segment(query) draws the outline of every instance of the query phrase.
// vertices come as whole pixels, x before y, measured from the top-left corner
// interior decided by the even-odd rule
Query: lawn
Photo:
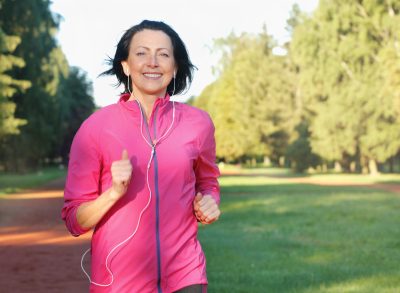
[[[64,177],[66,174],[66,170],[58,168],[47,168],[42,170],[25,174],[7,173],[0,173],[0,196],[9,193],[14,193],[20,191],[24,189],[37,187],[42,185],[45,183],[58,178]]]
[[[218,223],[208,226],[201,226],[199,230],[201,242],[206,254],[209,283],[209,292],[241,292],[245,293],[258,292],[341,292],[400,292],[400,195],[363,187],[329,187],[290,183],[275,178],[265,177],[223,177],[220,179],[222,200],[221,205],[222,215]]]

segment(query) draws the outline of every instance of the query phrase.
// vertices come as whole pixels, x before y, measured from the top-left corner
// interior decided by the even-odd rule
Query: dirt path
[[[60,213],[63,201],[63,181],[58,180],[44,189],[15,194],[0,198],[0,292],[7,293],[30,292],[34,293],[39,292],[88,292],[88,282],[85,276],[81,273],[80,264],[81,255],[89,246],[90,235],[77,238],[70,236],[60,218]]]
[[[63,201],[63,190],[64,182],[60,180],[47,185],[40,190],[36,190],[0,197],[0,292],[9,293],[28,292],[32,293],[47,292],[70,292],[79,293],[88,292],[88,281],[81,271],[80,264],[81,255],[89,246],[91,234],[75,238],[68,233],[60,217],[60,212]],[[282,183],[292,182],[297,183],[325,185],[350,185],[343,183],[343,184],[315,181],[305,178],[282,178]],[[400,193],[400,185],[377,184],[375,185],[361,185]]]

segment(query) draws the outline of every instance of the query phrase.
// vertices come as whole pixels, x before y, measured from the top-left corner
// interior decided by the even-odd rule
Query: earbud
[[[127,75],[127,88],[129,93],[132,94],[132,91],[130,87],[130,75]]]

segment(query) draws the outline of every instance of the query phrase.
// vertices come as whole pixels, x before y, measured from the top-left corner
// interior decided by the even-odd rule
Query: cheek
[[[135,72],[140,72],[141,69],[144,65],[143,66],[144,62],[136,61],[137,62],[132,62],[130,68],[131,66],[131,69]]]
[[[164,75],[164,79],[166,83],[170,83],[173,77],[173,73],[174,72],[170,73]]]
[[[141,68],[146,63],[144,58],[131,58],[128,63],[130,68],[135,69]]]
[[[162,64],[163,66],[166,70],[167,71],[172,72],[172,76],[176,66],[175,65],[175,61],[170,59],[166,59],[168,60],[163,60]]]

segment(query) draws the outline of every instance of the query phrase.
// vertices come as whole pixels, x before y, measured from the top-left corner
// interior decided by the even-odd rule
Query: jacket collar
[[[129,93],[122,93],[120,97],[118,103],[123,105],[126,108],[130,110],[136,110],[138,109],[136,101],[133,100],[129,101],[130,95]],[[154,104],[154,108],[156,106],[162,107],[168,104],[170,100],[170,95],[167,93],[165,97],[158,97]]]

